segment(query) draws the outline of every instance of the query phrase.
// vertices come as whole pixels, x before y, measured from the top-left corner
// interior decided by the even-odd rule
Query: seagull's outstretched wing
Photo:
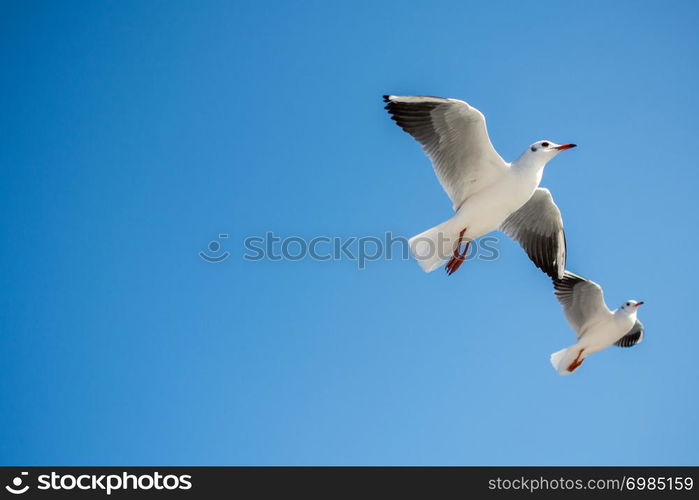
[[[638,320],[636,320],[635,324],[629,332],[623,337],[614,344],[620,347],[631,347],[639,343],[643,340],[644,334],[644,327],[642,323]]]
[[[496,181],[507,172],[509,166],[495,150],[489,139],[484,116],[480,111],[461,100],[422,96],[401,96],[385,95],[384,100],[388,111],[399,126],[419,142],[425,152],[430,158],[440,182],[452,201],[455,211],[470,196]]]
[[[565,269],[566,253],[566,243],[561,214],[548,189],[538,188],[529,200],[518,210],[510,215],[499,228],[511,238],[519,243],[536,266],[555,280],[563,277]]]
[[[609,311],[604,301],[602,288],[596,283],[588,280],[569,271],[565,271],[562,278],[554,281],[554,293],[563,307],[566,318],[571,326],[575,330],[578,337],[585,333],[585,326],[596,319],[600,315]]]

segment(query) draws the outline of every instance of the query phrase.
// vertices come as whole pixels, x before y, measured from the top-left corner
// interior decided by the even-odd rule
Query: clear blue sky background
[[[691,314],[697,310],[697,148],[699,104],[699,8],[695,2],[287,2],[2,2],[0,9],[0,169],[0,332],[0,462],[6,464],[699,464],[698,414],[699,332]],[[450,206],[419,147],[387,118],[380,96],[386,92],[442,95],[466,99],[486,114],[494,146],[510,161],[538,138],[580,144],[552,161],[543,177],[565,216],[570,268],[603,284],[611,307],[630,297],[647,301],[640,314],[648,332],[645,342],[629,351],[613,348],[590,358],[573,377],[558,377],[549,364],[548,354],[575,341],[545,276],[533,267],[518,246],[504,239],[496,262],[467,262],[456,275],[424,274],[413,260],[380,260],[359,271],[355,261],[245,262],[243,238],[272,231],[281,236],[415,234],[450,216]],[[231,234],[219,251],[232,254],[220,264],[206,263],[197,255],[220,233]]]

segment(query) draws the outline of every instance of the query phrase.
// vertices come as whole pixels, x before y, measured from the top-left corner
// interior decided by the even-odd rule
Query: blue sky
[[[2,2],[0,24],[1,245],[0,250],[0,463],[15,464],[698,464],[697,399],[699,336],[692,314],[696,308],[697,147],[699,103],[699,8],[695,2],[292,2]],[[543,138],[580,145],[549,163],[543,180],[562,210],[567,232],[569,268],[602,284],[610,307],[630,297],[645,301],[646,341],[631,350],[611,349],[591,357],[573,377],[558,377],[548,363],[549,354],[575,341],[545,276],[534,268],[517,245],[502,237],[496,262],[468,262],[454,275],[424,274],[413,260],[378,260],[360,271],[353,261],[244,261],[243,239],[271,231],[282,237],[414,235],[450,216],[450,204],[418,146],[389,120],[380,98],[383,93],[443,95],[465,99],[485,112],[494,145],[507,160],[514,160],[529,143]],[[211,265],[197,255],[221,233],[226,260]]]

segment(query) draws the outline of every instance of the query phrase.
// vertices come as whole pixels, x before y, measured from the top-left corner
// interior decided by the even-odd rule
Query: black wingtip
[[[395,105],[393,101],[391,101],[390,96],[391,95],[383,95],[383,102],[387,103],[384,107],[384,109],[389,110],[387,111],[391,112],[391,107]]]

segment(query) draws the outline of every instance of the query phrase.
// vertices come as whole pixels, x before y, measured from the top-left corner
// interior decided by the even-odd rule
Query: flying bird
[[[395,122],[421,144],[424,151],[431,160],[437,177],[452,202],[455,215],[446,221],[409,239],[410,250],[425,272],[432,272],[446,262],[445,268],[448,274],[455,272],[466,258],[471,241],[498,228],[519,243],[537,267],[554,279],[561,278],[565,269],[566,249],[564,230],[560,212],[548,190],[539,186],[545,165],[560,152],[575,147],[575,144],[557,144],[549,140],[541,140],[532,144],[512,163],[505,162],[490,142],[484,116],[479,110],[460,100],[441,97],[385,95],[384,100],[388,111]]]
[[[552,354],[550,358],[552,364],[559,374],[568,375],[575,371],[589,355],[604,349],[614,344],[620,347],[631,347],[643,341],[644,331],[643,325],[637,318],[637,311],[644,301],[628,300],[613,312],[609,310],[604,300],[602,288],[597,284],[566,270],[562,279],[554,280],[554,293],[563,307],[566,318],[576,333],[578,340],[576,344]]]

